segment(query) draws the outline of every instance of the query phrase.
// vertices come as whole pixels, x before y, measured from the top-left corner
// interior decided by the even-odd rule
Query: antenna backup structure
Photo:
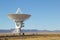
[[[20,9],[19,7],[14,15],[12,12],[12,14],[8,14],[8,18],[12,19],[15,23],[15,28],[16,26],[15,33],[20,34],[21,34],[21,28],[22,28],[24,23],[22,23],[32,15],[26,14],[22,14],[21,10]]]

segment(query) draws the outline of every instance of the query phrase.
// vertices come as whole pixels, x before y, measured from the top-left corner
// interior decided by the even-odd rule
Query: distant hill
[[[60,30],[51,31],[47,30],[38,30],[34,29],[30,30],[26,29],[28,30],[23,29],[22,32],[60,32]],[[0,30],[0,33],[6,33],[11,32],[15,29],[10,29],[12,30]]]

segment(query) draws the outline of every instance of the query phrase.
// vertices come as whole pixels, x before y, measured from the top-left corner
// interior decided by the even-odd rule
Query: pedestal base
[[[16,34],[21,35],[21,29],[19,28],[14,30],[13,29],[13,34]]]

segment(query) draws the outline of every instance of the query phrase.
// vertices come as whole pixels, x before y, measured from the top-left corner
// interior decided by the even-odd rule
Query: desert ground
[[[35,34],[29,35],[10,35],[12,34],[7,35],[3,34],[5,35],[1,34],[0,36],[0,40],[60,40],[60,34],[39,34],[33,35]]]

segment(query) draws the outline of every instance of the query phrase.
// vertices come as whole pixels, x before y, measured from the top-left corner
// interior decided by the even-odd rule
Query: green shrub
[[[8,40],[6,37],[5,40]]]

